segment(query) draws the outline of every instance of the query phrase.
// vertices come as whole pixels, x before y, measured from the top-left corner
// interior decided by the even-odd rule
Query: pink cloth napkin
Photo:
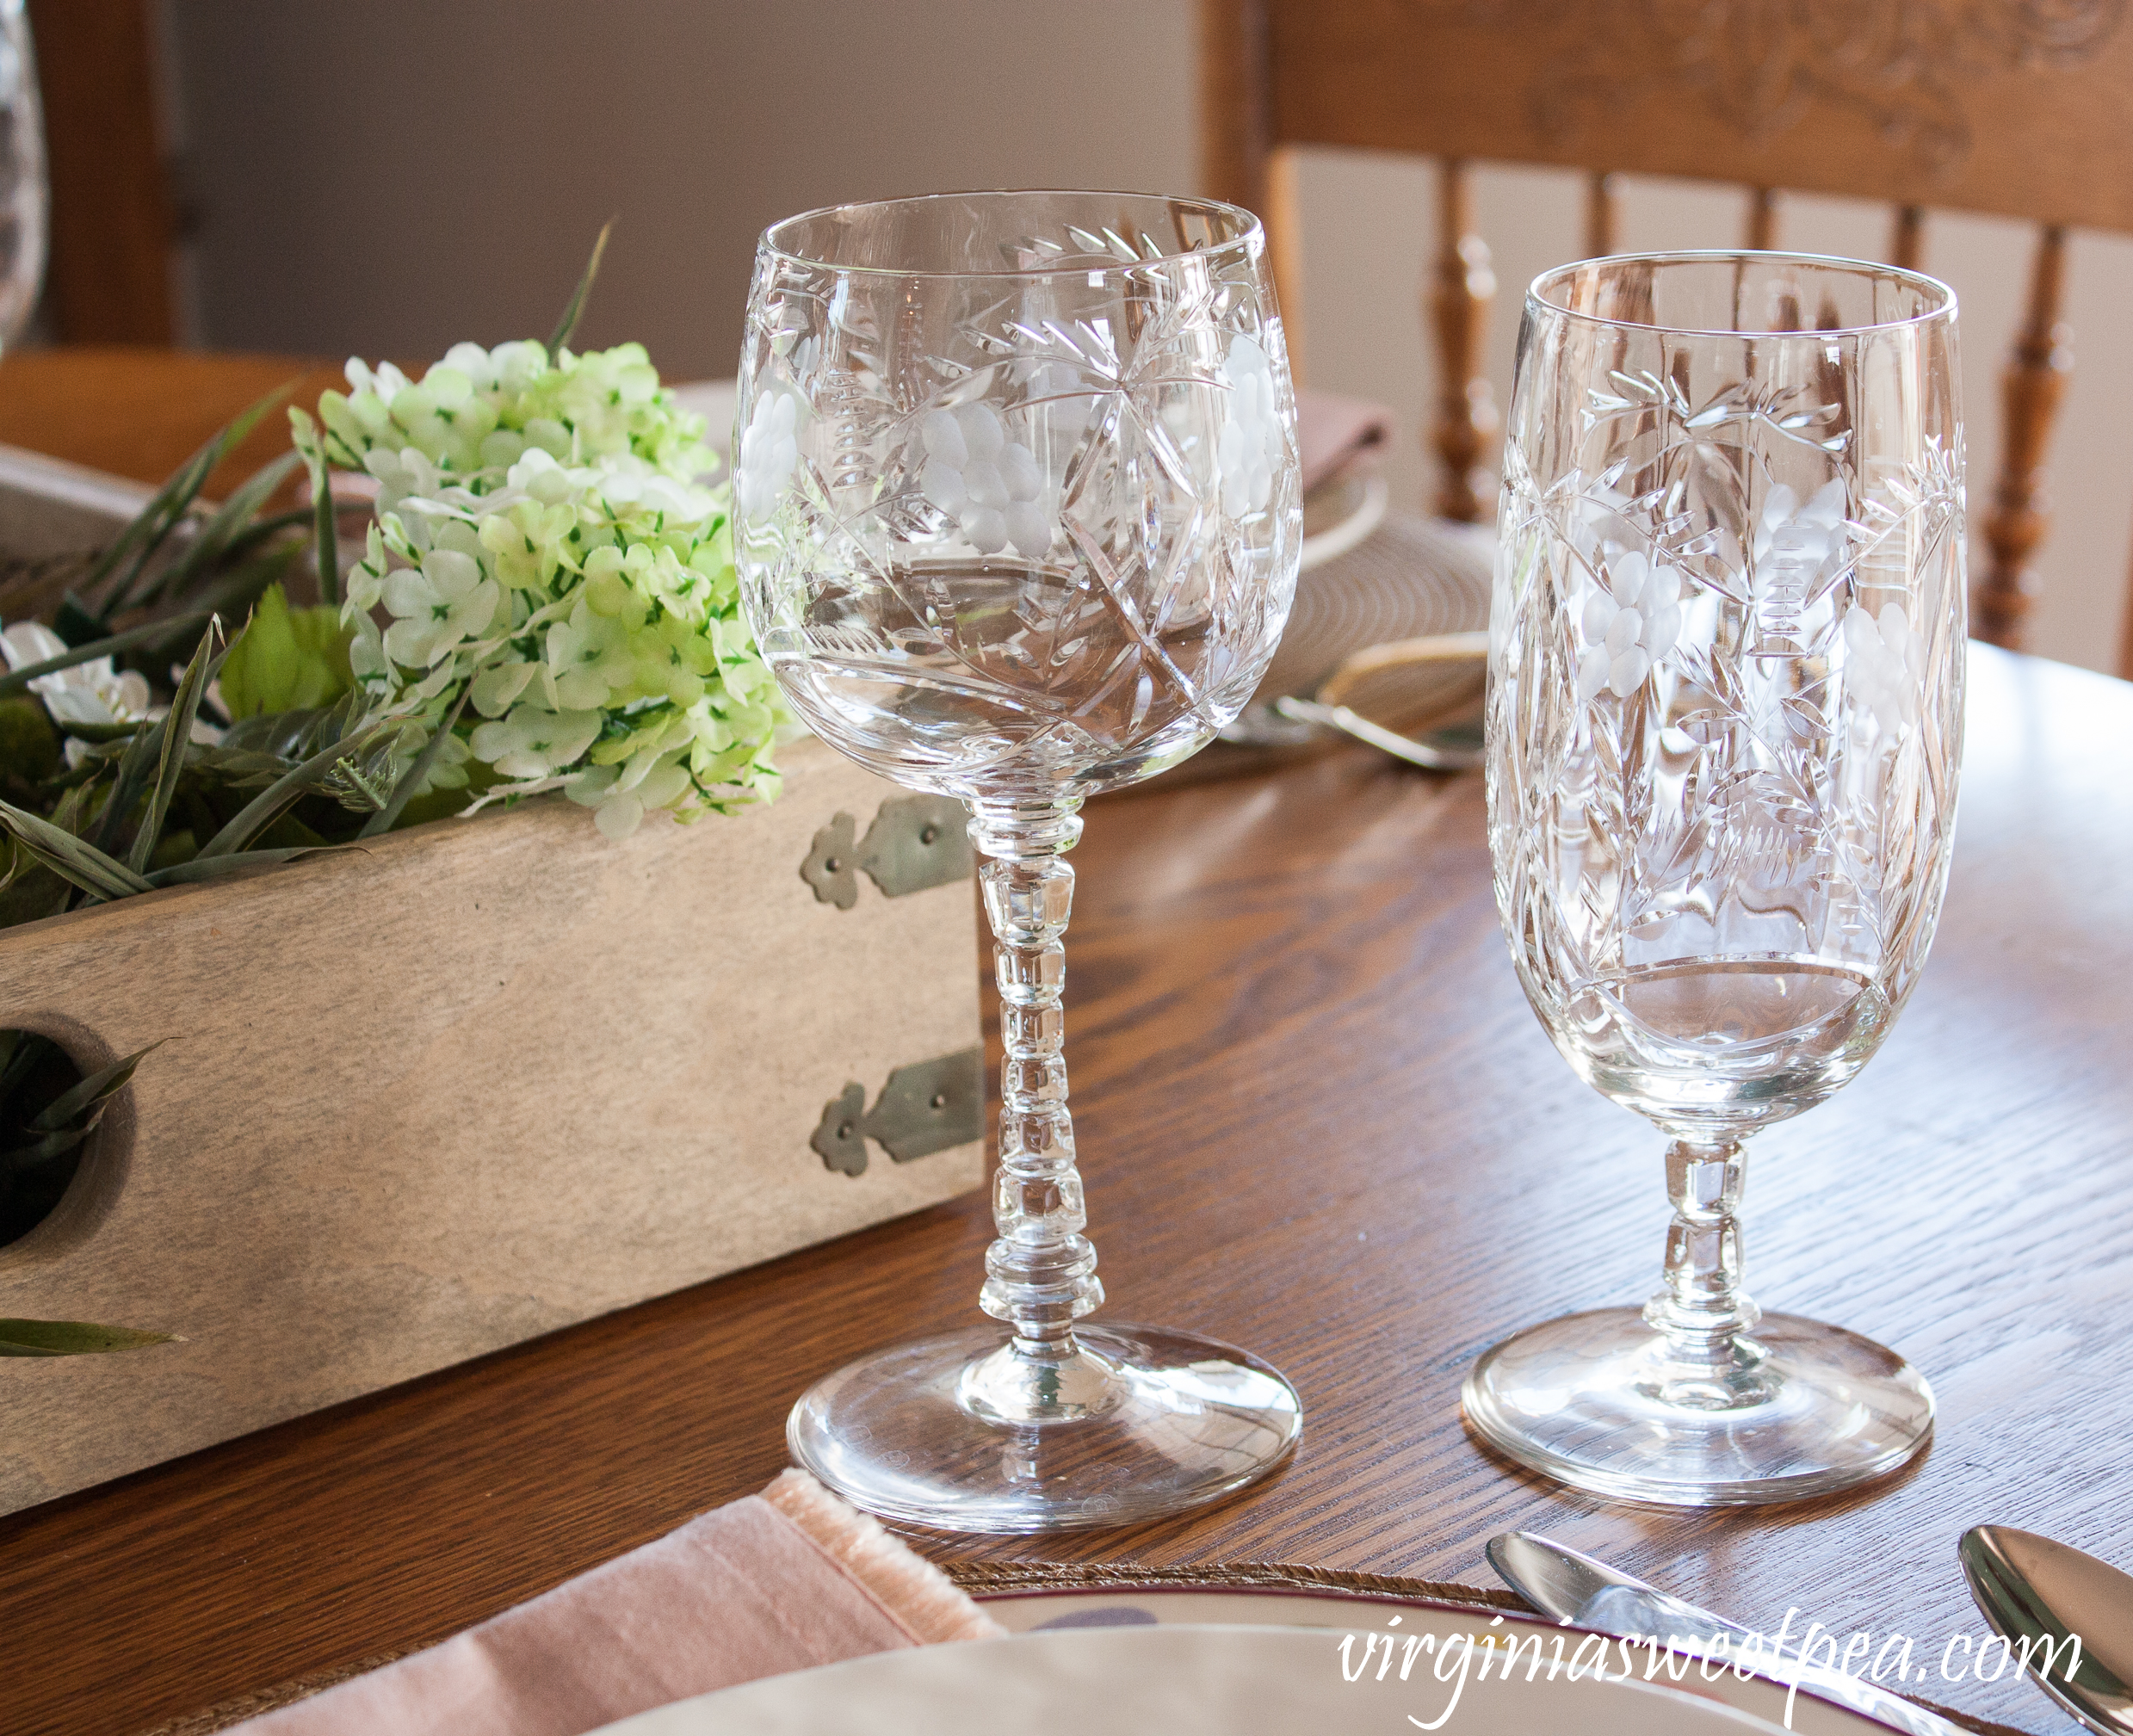
[[[1391,439],[1395,423],[1391,410],[1375,403],[1307,388],[1298,392],[1298,435],[1302,485],[1306,491],[1334,477],[1367,455],[1376,455]]]
[[[726,1686],[881,1651],[943,1640],[994,1637],[1004,1631],[935,1568],[800,1471],[787,1471],[764,1492],[704,1514],[671,1534],[428,1650],[237,1727],[238,1736],[577,1736],[623,1717]]]

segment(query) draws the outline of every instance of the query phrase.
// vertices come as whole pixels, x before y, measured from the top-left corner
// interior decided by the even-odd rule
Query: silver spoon
[[[1981,1525],[1963,1534],[1957,1554],[1974,1599],[1990,1626],[2012,1646],[2014,1659],[2050,1698],[2090,1729],[2109,1736],[2133,1733],[2133,1577],[2068,1546],[2012,1528]]]

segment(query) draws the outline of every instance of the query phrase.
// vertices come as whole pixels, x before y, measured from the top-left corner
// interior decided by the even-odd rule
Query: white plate
[[[1125,1732],[1175,1736],[1390,1736],[1421,1725],[1466,1736],[1532,1736],[1535,1732],[1578,1732],[1584,1736],[1765,1736],[1783,1727],[1686,1694],[1634,1683],[1488,1677],[1470,1665],[1466,1682],[1434,1680],[1431,1653],[1423,1653],[1405,1683],[1395,1664],[1382,1683],[1373,1665],[1353,1682],[1344,1679],[1339,1635],[1322,1628],[1165,1625],[1042,1632],[1005,1640],[899,1650],[726,1690],[610,1725],[605,1736],[810,1736],[845,1730],[875,1736],[1117,1736]],[[1353,1659],[1363,1651],[1359,1633],[1350,1646]]]

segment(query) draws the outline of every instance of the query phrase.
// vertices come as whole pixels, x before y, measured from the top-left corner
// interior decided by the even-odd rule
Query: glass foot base
[[[794,1461],[856,1505],[887,1518],[956,1531],[1017,1534],[1141,1522],[1217,1499],[1263,1477],[1294,1449],[1301,1431],[1301,1400],[1279,1372],[1235,1347],[1194,1335],[1130,1325],[1077,1328],[1079,1355],[1059,1364],[1016,1356],[998,1327],[981,1327],[887,1350],[833,1372],[804,1393],[788,1418],[788,1442]]]
[[[1842,1329],[1791,1316],[1769,1313],[1734,1344],[1736,1355],[1716,1368],[1672,1361],[1665,1341],[1635,1308],[1617,1308],[1573,1315],[1530,1328],[1485,1353],[1468,1375],[1461,1397],[1470,1426],[1504,1455],[1559,1481],[1612,1498],[1696,1508],[1796,1500],[1848,1487],[1894,1471],[1920,1449],[1931,1432],[1934,1402],[1926,1380],[1890,1350]]]

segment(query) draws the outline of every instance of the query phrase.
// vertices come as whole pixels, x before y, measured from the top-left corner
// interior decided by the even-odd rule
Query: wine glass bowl
[[[1301,1422],[1295,1390],[1267,1365],[1221,1342],[1158,1328],[1077,1324],[1102,1304],[1068,1107],[1061,991],[1079,806],[1088,796],[1154,774],[1203,746],[1247,701],[1274,652],[1295,588],[1301,520],[1293,396],[1258,221],[1233,207],[1141,195],[991,192],[888,201],[804,214],[767,231],[757,258],[737,406],[734,541],[745,611],[765,660],[798,715],[842,753],[889,780],[965,801],[995,948],[1004,1041],[1000,1163],[980,1307],[999,1323],[875,1353],[820,1380],[794,1408],[788,1438],[796,1460],[857,1504],[893,1518],[954,1529],[1018,1533],[1152,1517],[1219,1497],[1264,1474],[1293,1450]]]
[[[1247,701],[1286,621],[1301,536],[1293,404],[1256,222],[1226,207],[1136,195],[941,195],[813,213],[769,231],[759,258],[738,423],[742,566],[763,651],[802,717],[826,740],[886,777],[976,801],[1083,797],[1151,775],[1203,746]]]
[[[1762,1313],[1740,1288],[1741,1140],[1827,1098],[1875,1053],[1919,978],[1946,883],[1960,750],[1965,610],[1962,449],[1952,295],[1936,281],[1881,266],[1767,253],[1599,259],[1543,275],[1528,296],[1505,466],[1488,716],[1490,838],[1498,898],[1522,987],[1557,1048],[1586,1082],[1666,1131],[1674,1217],[1663,1290],[1642,1310],[1608,1309],[1534,1327],[1486,1354],[1464,1385],[1467,1416],[1485,1441],[1523,1463],[1599,1493],[1680,1505],[1740,1504],[1827,1492],[1893,1469],[1924,1444],[1933,1408],[1926,1381],[1891,1352],[1838,1328]]]

